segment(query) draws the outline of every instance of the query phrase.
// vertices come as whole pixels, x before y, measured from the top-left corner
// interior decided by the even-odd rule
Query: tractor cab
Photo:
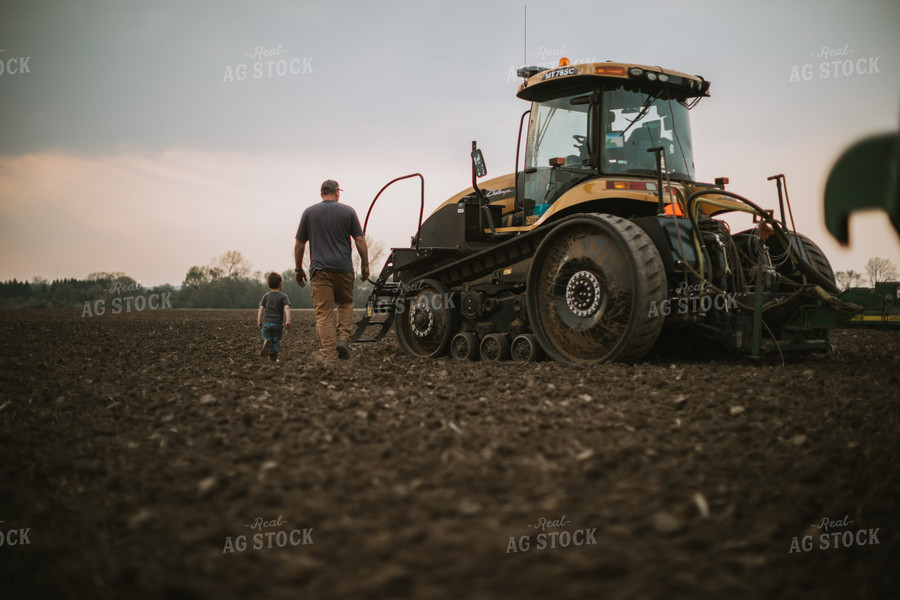
[[[532,225],[567,191],[586,181],[603,178],[621,185],[620,178],[637,179],[628,189],[656,189],[641,185],[640,179],[655,180],[659,177],[686,182],[694,182],[694,167],[691,144],[689,109],[703,96],[708,95],[709,83],[701,78],[650,67],[611,63],[595,63],[582,65],[561,64],[559,69],[542,71],[534,67],[521,68],[518,73],[525,78],[517,96],[532,101],[522,170],[516,173],[515,210],[507,221],[508,226],[520,227]]]

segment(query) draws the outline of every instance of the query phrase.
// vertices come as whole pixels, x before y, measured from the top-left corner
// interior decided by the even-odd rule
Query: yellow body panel
[[[657,191],[617,189],[608,189],[607,181],[652,183],[656,182],[645,178],[606,176],[582,183],[570,189],[557,199],[548,210],[536,220],[524,226],[496,228],[498,232],[522,232],[529,231],[543,224],[555,215],[580,204],[592,201],[607,199],[626,199],[654,204],[658,202]],[[492,179],[479,184],[479,188],[489,197],[502,195],[506,197],[490,202],[501,207],[503,216],[514,211],[515,193],[514,174],[510,173]],[[700,210],[711,216],[732,210],[747,210],[747,205],[727,197],[716,194],[714,189],[710,188],[710,193],[702,197],[715,200],[720,206],[713,206],[701,203]],[[670,181],[669,187],[675,192],[674,197],[670,194],[667,203],[674,200],[681,204],[684,211],[684,200],[689,194],[707,186],[693,185],[681,182]],[[469,187],[453,196],[436,208],[432,215],[447,205],[456,204],[466,197],[475,194],[473,187]]]

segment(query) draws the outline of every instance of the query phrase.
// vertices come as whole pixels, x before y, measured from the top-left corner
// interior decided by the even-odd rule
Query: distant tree
[[[218,257],[214,257],[208,266],[192,266],[185,276],[181,290],[173,293],[172,300],[173,305],[179,308],[255,308],[266,289],[266,285],[260,282],[258,274],[251,276],[252,267],[239,251],[229,251]]]
[[[76,299],[76,291],[74,285],[68,281],[54,286],[52,297],[53,305],[60,308],[68,308],[74,306]]]
[[[288,295],[291,301],[292,308],[312,308],[311,289],[308,282],[302,289],[297,284],[295,278],[295,273],[292,269],[282,272],[283,282],[283,292]],[[308,263],[305,268],[308,274]]]
[[[182,284],[185,287],[196,287],[202,284],[211,282],[214,278],[208,267],[192,266],[188,271]]]
[[[130,283],[136,283],[134,279],[122,272],[96,272],[88,274],[87,281],[126,281]]]
[[[27,305],[33,293],[31,286],[27,282],[14,280],[0,283],[0,307],[7,308],[21,308]]]
[[[214,259],[210,267],[211,270],[219,273],[221,277],[232,278],[238,279],[247,277],[251,272],[251,264],[245,259],[241,253],[235,250],[231,250],[226,252],[218,258]]]
[[[890,260],[883,258],[876,257],[869,259],[865,266],[865,270],[869,280],[870,285],[874,286],[877,282],[896,280],[898,276],[897,268]]]
[[[371,273],[370,274],[373,278],[377,278],[380,273],[382,266],[382,260],[386,257],[387,251],[385,244],[366,235],[369,264]],[[360,265],[359,256],[354,247],[353,252],[353,260],[354,272],[358,275],[360,271]]]
[[[852,287],[858,287],[863,275],[851,269],[847,271],[838,271],[835,275],[836,280],[843,290],[846,290]]]

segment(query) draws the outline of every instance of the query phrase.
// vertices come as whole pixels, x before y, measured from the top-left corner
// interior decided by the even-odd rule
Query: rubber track
[[[425,278],[435,279],[444,283],[448,288],[489,275],[495,271],[514,264],[522,260],[532,257],[541,241],[554,227],[550,226],[541,228],[512,238],[499,244],[415,277],[412,281]]]

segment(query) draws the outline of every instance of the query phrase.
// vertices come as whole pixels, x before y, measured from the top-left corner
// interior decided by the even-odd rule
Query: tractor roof
[[[709,96],[709,82],[701,77],[651,66],[611,62],[589,63],[570,65],[566,59],[562,59],[558,67],[547,69],[539,67],[524,67],[518,70],[518,75],[526,79],[519,87],[517,96],[527,100],[563,89],[582,85],[595,86],[599,82],[630,82],[647,91],[667,90],[670,96],[682,98]]]

